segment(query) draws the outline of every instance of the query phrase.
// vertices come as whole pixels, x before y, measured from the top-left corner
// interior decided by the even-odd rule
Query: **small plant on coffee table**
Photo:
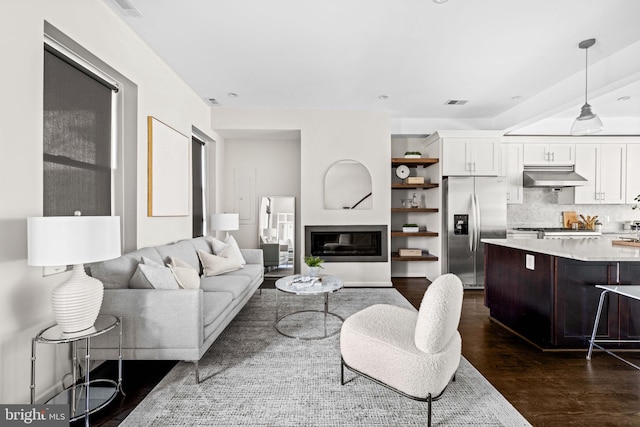
[[[310,255],[312,256],[306,256],[304,259],[305,263],[308,267],[312,267],[325,268],[321,265],[324,261],[324,260],[318,256],[314,256]]]

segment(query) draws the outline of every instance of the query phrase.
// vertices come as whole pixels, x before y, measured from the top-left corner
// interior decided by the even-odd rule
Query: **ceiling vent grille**
[[[208,101],[213,105],[220,105],[218,101],[214,98],[208,98]]]
[[[142,17],[142,15],[139,11],[133,4],[130,0],[113,0],[121,9],[123,13],[123,15],[130,17]]]
[[[445,102],[445,105],[464,105],[469,101],[467,100],[454,100],[450,99]]]

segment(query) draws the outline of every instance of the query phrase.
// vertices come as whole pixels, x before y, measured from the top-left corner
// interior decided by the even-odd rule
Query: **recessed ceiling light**
[[[239,96],[238,94],[233,92],[229,92],[227,95],[230,97],[234,98]]]
[[[378,98],[379,100],[383,100],[383,101],[388,99],[389,98],[388,95],[386,95],[382,94],[384,95],[379,95]]]
[[[434,3],[438,4],[442,4],[447,2],[449,0],[433,0]]]
[[[625,101],[630,99],[632,97],[628,96],[623,96],[616,99],[619,101]]]

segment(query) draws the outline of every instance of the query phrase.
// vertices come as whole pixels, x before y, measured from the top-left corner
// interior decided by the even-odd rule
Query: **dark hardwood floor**
[[[465,291],[461,321],[459,329],[463,340],[463,354],[491,383],[534,426],[640,426],[640,371],[633,368],[602,352],[596,352],[590,362],[585,359],[586,351],[574,352],[542,352],[490,320],[488,310],[484,305],[484,291]],[[126,397],[120,396],[106,408],[92,416],[91,424],[95,426],[117,426],[177,362],[125,361],[123,374]],[[419,278],[393,278],[393,284],[417,309],[429,282]],[[92,373],[94,379],[100,376],[113,377],[116,372],[116,362],[107,362]],[[640,365],[640,354],[624,353],[626,357]],[[263,287],[273,287],[273,280],[267,280]]]

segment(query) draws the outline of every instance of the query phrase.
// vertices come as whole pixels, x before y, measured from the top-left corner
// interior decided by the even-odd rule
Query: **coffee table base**
[[[333,332],[327,335],[327,316],[331,316],[340,320],[341,323],[344,322],[344,318],[334,313],[330,312],[326,312],[322,310],[300,310],[285,315],[276,320],[274,326],[277,332],[286,337],[301,340],[319,340],[328,338],[334,336],[340,332],[340,326]],[[293,335],[282,331],[279,327],[279,323],[284,319],[291,316],[297,315],[303,313],[320,313],[324,315],[324,334],[322,335],[308,336]]]

